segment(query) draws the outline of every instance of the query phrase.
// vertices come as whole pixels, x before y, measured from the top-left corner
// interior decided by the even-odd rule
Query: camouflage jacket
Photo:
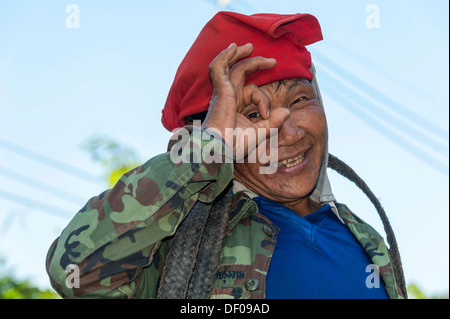
[[[197,200],[212,202],[233,179],[233,164],[225,161],[221,163],[174,163],[168,151],[151,159],[146,163],[123,175],[114,187],[89,200],[49,248],[46,265],[52,286],[64,298],[155,298],[168,250],[170,239],[185,216]],[[279,230],[264,216],[259,213],[256,203],[243,192],[237,192],[233,197],[230,216],[212,292],[211,298],[265,298],[265,279],[276,244]],[[339,214],[378,268],[390,298],[403,298],[398,288],[388,251],[383,239],[376,231],[351,212],[345,205],[337,204]],[[194,140],[191,136],[190,143],[191,148],[203,149],[207,144],[223,148],[224,144],[216,140]]]

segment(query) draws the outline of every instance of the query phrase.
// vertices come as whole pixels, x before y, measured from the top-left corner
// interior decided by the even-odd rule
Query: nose
[[[286,146],[290,146],[296,144],[305,134],[304,130],[295,123],[291,115],[287,117],[287,118],[283,123],[279,132],[278,145],[279,147]]]

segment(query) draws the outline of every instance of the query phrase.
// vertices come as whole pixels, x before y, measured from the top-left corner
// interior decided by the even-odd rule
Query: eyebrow
[[[283,83],[284,85],[284,80],[279,80],[278,83],[278,85],[275,91],[276,94]]]
[[[306,87],[308,87],[308,85],[301,80],[302,79],[296,78],[295,81],[292,82],[287,88],[288,92],[289,91],[295,87],[296,86],[300,85]]]
[[[307,86],[307,84],[303,82],[300,78],[297,78],[289,84],[286,89],[288,91],[292,90],[294,87],[298,85]],[[286,85],[285,80],[279,80],[278,83],[277,87],[275,91],[276,94],[282,85]]]

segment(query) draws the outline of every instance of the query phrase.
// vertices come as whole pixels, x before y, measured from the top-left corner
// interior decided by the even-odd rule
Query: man
[[[209,298],[402,298],[388,251],[381,236],[334,198],[326,173],[328,156],[326,119],[309,54],[305,46],[323,39],[317,19],[307,14],[286,15],[262,14],[249,16],[228,12],[219,12],[203,29],[178,69],[163,112],[162,121],[165,127],[172,131],[202,118],[201,128],[188,126],[188,140],[182,145],[192,150],[186,153],[180,148],[172,152],[178,141],[169,150],[124,175],[113,188],[88,201],[50,248],[47,258],[47,269],[53,286],[63,297],[155,298],[204,296],[192,292],[199,281],[207,280],[201,289]],[[204,243],[216,235],[215,227],[209,226],[225,216],[222,234],[217,239],[219,249],[216,253]],[[279,158],[277,162],[268,164],[259,157],[249,160],[251,154],[266,146]],[[219,160],[205,161],[204,149],[219,150]],[[240,138],[227,136],[227,130],[253,132],[240,142]],[[270,147],[271,129],[276,129],[276,147]],[[174,161],[173,153],[186,155],[182,161]],[[227,147],[234,151],[234,163],[226,154]],[[207,259],[208,271],[201,270],[202,258]],[[263,175],[260,169],[269,166],[274,170]],[[225,193],[232,194],[231,203],[224,201]],[[202,242],[190,241],[194,237],[201,238]],[[184,257],[178,260],[175,256],[184,253]],[[66,281],[68,276],[76,282]]]

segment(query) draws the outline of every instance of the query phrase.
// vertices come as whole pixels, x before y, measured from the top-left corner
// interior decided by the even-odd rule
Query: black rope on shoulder
[[[380,202],[367,185],[354,171],[354,170],[345,163],[333,155],[329,154],[328,163],[328,167],[334,170],[354,183],[362,190],[374,205],[382,221],[386,233],[389,246],[389,252],[393,261],[395,276],[399,284],[399,287],[404,297],[407,298],[407,292],[405,279],[400,255],[396,239],[388,218]]]
[[[158,299],[186,299],[190,280],[192,276],[200,245],[198,244],[201,240],[212,205],[213,204],[207,204],[197,201],[186,217],[184,218],[171,241],[169,250],[163,271],[158,292]]]
[[[232,192],[231,182],[226,190],[221,193],[212,203],[204,203],[198,200],[181,223],[177,231],[171,241],[170,246],[158,291],[157,299],[206,299],[210,297],[217,268],[223,240],[230,211]]]

